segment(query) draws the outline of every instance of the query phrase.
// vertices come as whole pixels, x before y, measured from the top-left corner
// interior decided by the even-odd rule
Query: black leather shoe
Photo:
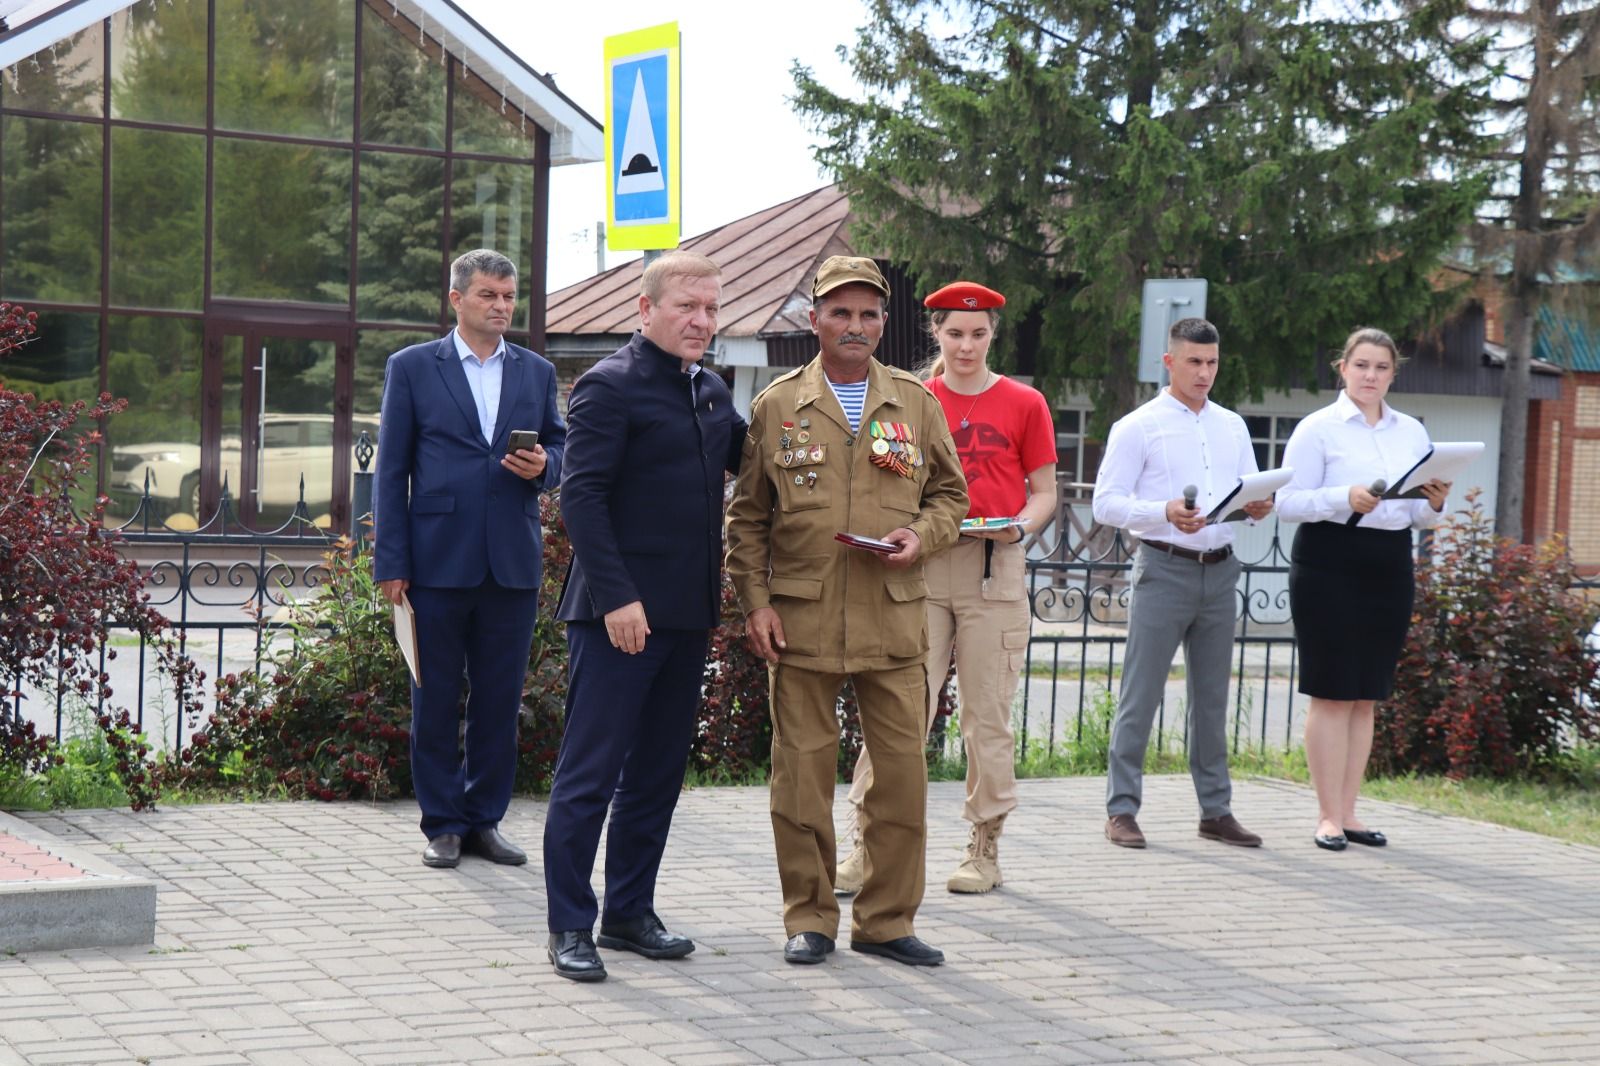
[[[785,944],[783,955],[786,962],[798,964],[817,964],[823,962],[827,954],[835,951],[835,940],[816,932],[802,932],[790,938]]]
[[[462,847],[462,838],[455,834],[443,834],[430,839],[423,853],[422,860],[424,865],[435,868],[456,868],[459,864]]]
[[[659,918],[651,910],[638,917],[621,921],[601,922],[598,940],[599,946],[607,949],[632,951],[651,959],[673,959],[687,956],[695,950],[695,944],[690,938],[669,933]]]
[[[558,975],[574,981],[589,982],[604,980],[607,976],[604,965],[596,949],[592,934],[588,929],[550,933],[546,953]]]
[[[525,852],[508,841],[500,834],[497,827],[490,827],[471,830],[462,841],[462,848],[466,853],[483,857],[496,864],[511,865],[521,865],[526,863],[527,857]]]
[[[1382,832],[1369,830],[1360,830],[1345,828],[1343,832],[1345,838],[1351,843],[1374,847],[1382,847],[1387,845],[1387,838]]]
[[[1341,851],[1346,849],[1348,842],[1345,835],[1333,835],[1318,833],[1314,835],[1314,843],[1320,848],[1333,851]]]
[[[852,939],[850,945],[852,950],[866,954],[889,958],[907,965],[920,966],[935,966],[943,964],[945,957],[943,952],[928,945],[915,936],[907,936],[880,943],[860,941]]]

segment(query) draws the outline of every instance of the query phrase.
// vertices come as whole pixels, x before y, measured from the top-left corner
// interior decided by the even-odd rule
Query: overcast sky
[[[844,90],[854,84],[834,48],[854,38],[867,17],[861,0],[813,0],[797,6],[771,7],[732,0],[681,0],[674,4],[636,0],[568,0],[534,5],[493,0],[455,0],[461,7],[537,71],[552,75],[562,92],[603,123],[603,38],[677,19],[683,39],[683,236],[687,238],[826,184],[808,150],[814,139],[786,102],[794,90],[789,68],[795,58],[814,69],[828,85]],[[550,290],[561,288],[595,273],[595,223],[604,217],[604,170],[601,163],[553,168],[548,258]],[[607,253],[607,267],[634,257],[638,253]]]

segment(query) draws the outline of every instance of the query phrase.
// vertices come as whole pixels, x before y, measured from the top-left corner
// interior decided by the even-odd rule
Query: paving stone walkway
[[[765,790],[728,788],[686,793],[679,809],[657,902],[671,928],[695,936],[700,950],[677,963],[606,952],[610,980],[585,986],[555,978],[546,961],[538,847],[544,805],[519,799],[503,827],[534,859],[519,870],[468,859],[457,872],[423,869],[411,805],[271,804],[27,815],[30,822],[160,884],[156,946],[32,954],[0,960],[0,1066],[98,1063],[215,1066],[334,1064],[572,1063],[693,1066],[782,1062],[1288,1064],[1600,1062],[1600,850],[1374,802],[1365,814],[1394,844],[1329,854],[1311,846],[1314,804],[1307,789],[1275,782],[1240,782],[1234,808],[1268,843],[1255,852],[1198,840],[1187,778],[1151,779],[1142,821],[1152,845],[1143,853],[1112,848],[1102,838],[1101,780],[1028,781],[1001,848],[1007,884],[987,897],[951,897],[942,886],[965,841],[958,783],[933,785],[928,890],[917,931],[949,955],[946,967],[922,971],[841,950],[820,967],[785,966]]]

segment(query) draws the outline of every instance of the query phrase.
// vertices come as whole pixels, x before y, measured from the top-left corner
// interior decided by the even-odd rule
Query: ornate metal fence
[[[1127,639],[1128,576],[1138,542],[1117,530],[1097,525],[1088,511],[1092,485],[1063,483],[1055,523],[1029,541],[1027,577],[1033,627],[1026,653],[1020,704],[1019,749],[1024,757],[1031,745],[1053,746],[1083,733],[1091,714],[1110,714]],[[1242,535],[1237,547],[1244,565],[1239,587],[1230,732],[1235,751],[1246,744],[1293,746],[1297,706],[1294,684],[1297,664],[1287,596],[1288,553],[1275,519]],[[1155,742],[1186,740],[1186,674],[1180,653],[1157,718]]]
[[[119,532],[126,552],[142,561],[152,604],[173,620],[182,650],[213,678],[259,664],[273,634],[292,624],[288,615],[294,604],[315,593],[328,572],[323,557],[336,538],[313,522],[303,497],[281,528],[259,533],[241,525],[225,484],[220,507],[200,528],[180,532],[153,518],[148,494]],[[1056,520],[1028,543],[1027,583],[1034,624],[1025,655],[1020,707],[1019,754],[1081,738],[1086,728],[1103,728],[1117,688],[1126,642],[1129,570],[1136,541],[1093,522],[1089,509],[1090,484],[1062,483]],[[1230,731],[1233,746],[1294,746],[1305,703],[1295,692],[1297,659],[1287,599],[1288,536],[1274,520],[1241,530],[1236,547],[1244,563],[1238,594]],[[117,703],[134,707],[138,727],[162,745],[182,746],[187,725],[178,714],[163,718],[166,695],[150,671],[150,649],[138,636],[115,630],[99,653],[101,669],[111,671]],[[73,707],[63,691],[25,693],[19,682],[0,712],[32,719],[40,729],[64,737]],[[1180,656],[1157,720],[1156,743],[1185,742],[1186,677]],[[371,510],[371,444],[364,433],[358,445],[352,514],[365,517]],[[1575,587],[1600,593],[1600,578],[1588,578]],[[366,527],[360,519],[354,524],[358,540]],[[1592,644],[1600,655],[1600,633]]]
[[[240,520],[226,479],[216,511],[204,523],[173,522],[150,495],[148,482],[130,518],[112,530],[120,537],[122,553],[139,561],[150,604],[171,619],[180,650],[206,672],[208,683],[234,669],[257,668],[274,634],[294,624],[289,616],[295,603],[315,594],[328,573],[324,557],[338,538],[333,532],[316,524],[306,503],[303,477],[298,501],[291,516],[277,529],[251,530]],[[136,726],[159,746],[182,747],[187,725],[181,714],[165,712],[182,704],[182,692],[166,689],[167,680],[154,673],[152,652],[146,639],[111,622],[108,639],[98,650],[99,670],[112,676],[113,704],[131,709]],[[60,684],[51,691],[31,690],[14,678],[8,707],[0,702],[0,712],[31,720],[41,732],[52,732],[59,743],[68,733],[75,712],[98,714],[105,710],[104,699],[85,707]],[[364,431],[357,442],[352,514],[363,517],[371,513],[373,444]],[[355,535],[360,541],[366,526],[358,517]],[[209,690],[204,699],[208,715],[212,700]]]

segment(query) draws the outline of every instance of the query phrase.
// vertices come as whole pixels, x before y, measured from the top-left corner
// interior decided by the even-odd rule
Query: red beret
[[[1003,307],[1006,301],[1002,294],[977,283],[965,281],[956,281],[942,287],[925,298],[924,303],[927,308],[935,310],[988,310]]]

